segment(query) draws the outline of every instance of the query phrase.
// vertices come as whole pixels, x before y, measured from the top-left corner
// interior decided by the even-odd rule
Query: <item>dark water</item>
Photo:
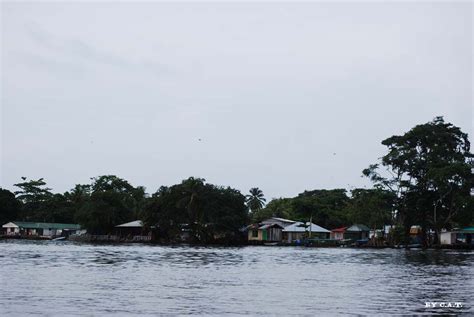
[[[474,252],[422,250],[369,250],[338,248],[250,247],[237,248],[171,247],[136,245],[93,245],[55,242],[0,241],[0,311],[2,316],[46,315],[71,316],[186,314],[213,315],[235,314],[258,315],[313,315],[324,316],[341,315],[443,314],[450,313],[474,315]],[[444,308],[426,309],[426,301],[437,302],[462,302],[464,308]]]

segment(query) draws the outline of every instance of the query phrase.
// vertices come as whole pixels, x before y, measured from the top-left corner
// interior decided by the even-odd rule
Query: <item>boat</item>
[[[278,245],[278,242],[267,242],[263,244],[266,246],[274,246]]]
[[[58,237],[51,240],[52,241],[61,241],[66,240],[66,237]]]
[[[410,244],[406,246],[406,247],[410,249],[415,248],[415,249],[420,248],[422,248],[422,245],[420,244]]]

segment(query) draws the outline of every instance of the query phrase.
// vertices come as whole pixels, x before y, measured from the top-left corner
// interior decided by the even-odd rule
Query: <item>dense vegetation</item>
[[[79,184],[63,194],[51,192],[44,179],[30,180],[24,178],[14,186],[19,190],[13,193],[5,189],[0,189],[0,222],[4,223],[14,220],[69,223],[78,222],[91,233],[110,234],[118,224],[142,218],[146,227],[152,229],[159,241],[177,241],[184,228],[189,234],[189,240],[198,243],[210,243],[218,241],[236,241],[239,237],[239,230],[246,224],[274,216],[313,222],[329,229],[361,222],[372,228],[379,228],[387,224],[396,225],[402,241],[407,239],[410,226],[421,225],[425,244],[436,243],[440,229],[472,225],[474,221],[474,199],[469,193],[474,184],[474,178],[471,172],[473,156],[470,152],[468,136],[457,127],[445,122],[441,116],[432,121],[415,127],[401,136],[393,136],[382,141],[389,152],[377,163],[370,166],[362,172],[374,182],[373,188],[367,189],[357,188],[348,192],[344,189],[321,189],[305,191],[295,197],[274,199],[266,203],[262,190],[253,187],[245,197],[239,190],[206,183],[204,179],[192,177],[170,187],[162,187],[151,195],[147,195],[144,187],[131,185],[128,181],[113,175],[106,175],[92,178],[90,184]],[[428,241],[427,234],[430,230],[436,233],[434,241]]]

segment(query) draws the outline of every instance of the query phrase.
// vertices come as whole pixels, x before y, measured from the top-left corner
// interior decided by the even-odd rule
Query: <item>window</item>
[[[252,230],[252,236],[253,238],[257,238],[258,236],[258,230]]]

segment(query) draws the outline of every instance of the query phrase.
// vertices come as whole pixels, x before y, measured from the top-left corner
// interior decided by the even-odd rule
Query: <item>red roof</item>
[[[348,227],[342,227],[340,228],[332,229],[331,232],[345,232]]]

